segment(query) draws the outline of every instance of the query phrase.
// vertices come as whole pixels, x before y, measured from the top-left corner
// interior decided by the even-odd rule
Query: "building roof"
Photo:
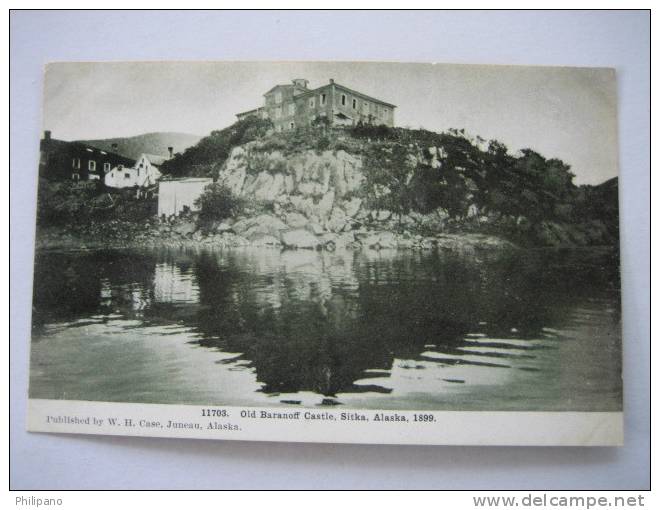
[[[152,165],[159,166],[163,164],[164,162],[168,160],[168,157],[157,155],[145,153],[142,155],[147,158],[150,162]]]
[[[178,178],[166,176],[158,182],[162,183],[173,182],[212,182],[214,178],[208,177],[180,177]]]
[[[265,96],[273,92],[275,89],[280,88],[293,88],[300,91],[305,92],[309,91],[309,89],[300,85],[292,83],[288,83],[290,84],[280,84],[276,85],[269,90],[263,94]]]
[[[81,150],[85,150],[93,154],[100,155],[109,155],[119,159],[123,159],[126,164],[133,164],[135,160],[122,154],[97,148],[93,146],[76,141],[68,141],[51,138],[46,140],[45,138],[41,140],[41,146],[43,149],[58,150],[62,150],[70,148],[75,148]]]
[[[379,103],[389,107],[396,108],[397,106],[393,104],[384,101],[354,90],[350,88],[335,82],[333,83],[329,83],[315,89],[306,91],[311,94],[317,93],[323,89],[327,88],[333,85],[338,88],[346,91],[352,94],[373,102]]]
[[[290,84],[277,85],[273,87],[263,95],[265,96],[271,93],[276,89],[281,87],[286,88],[292,87],[302,92],[298,97],[309,94],[315,94],[324,89],[333,85],[361,98],[384,105],[389,107],[396,108],[396,105],[387,102],[368,95],[335,82],[332,82],[313,89],[306,88],[298,85]],[[249,110],[251,111],[243,112],[243,114],[251,113],[254,110]]]
[[[264,107],[258,107],[256,108],[242,112],[237,113],[236,116],[247,115],[247,114],[256,113],[260,111],[264,110]]]

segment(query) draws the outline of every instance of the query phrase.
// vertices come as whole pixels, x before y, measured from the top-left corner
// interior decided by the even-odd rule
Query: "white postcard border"
[[[30,399],[28,403],[27,430],[33,432],[233,440],[334,443],[434,445],[607,446],[623,446],[623,412],[606,412],[414,411],[370,410],[336,408],[268,407],[232,407],[224,406],[152,404]]]

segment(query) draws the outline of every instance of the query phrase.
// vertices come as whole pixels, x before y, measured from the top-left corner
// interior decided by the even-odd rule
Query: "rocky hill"
[[[216,139],[202,140],[198,146],[206,145],[198,155],[194,146],[183,155],[195,163],[195,174],[214,175],[220,184],[249,205],[241,216],[218,223],[235,223],[231,230],[253,242],[263,235],[271,243],[318,245],[330,240],[335,244],[349,244],[354,241],[381,246],[407,246],[428,238],[437,244],[439,235],[474,234],[494,235],[524,245],[609,245],[618,243],[618,207],[616,178],[600,186],[575,186],[569,166],[556,159],[547,159],[528,148],[515,157],[499,142],[471,138],[461,132],[433,133],[427,131],[363,127],[342,130],[310,129],[287,133],[265,133],[254,126],[233,125],[230,132],[215,132]],[[282,236],[286,231],[296,231],[295,235]],[[212,155],[215,141],[219,153]]]
[[[513,154],[497,140],[487,141],[456,130],[441,133],[419,130],[365,126],[337,129],[322,125],[275,134],[268,121],[250,118],[210,134],[163,164],[165,176],[212,176],[217,180],[200,199],[201,211],[186,218],[163,223],[141,201],[109,200],[104,190],[87,190],[92,196],[82,200],[80,189],[40,187],[39,218],[43,227],[69,224],[67,218],[74,218],[84,237],[104,243],[118,236],[103,223],[126,222],[144,228],[112,227],[119,232],[134,232],[122,242],[156,243],[206,243],[214,246],[257,245],[309,248],[409,248],[413,249],[510,246],[577,246],[618,244],[618,182],[615,178],[597,186],[575,186],[569,165],[555,158],[547,158],[528,148]]]

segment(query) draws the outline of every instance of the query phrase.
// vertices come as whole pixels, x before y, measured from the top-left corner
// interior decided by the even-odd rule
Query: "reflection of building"
[[[390,126],[394,126],[394,110],[396,106],[336,83],[331,78],[329,83],[315,89],[308,89],[308,79],[294,79],[291,84],[277,85],[264,94],[264,106],[237,114],[239,120],[252,116],[270,119],[278,131],[311,125],[314,120],[325,118],[330,125],[355,125],[360,121],[364,123]]]
[[[158,192],[158,217],[177,215],[188,210],[192,211],[197,209],[194,202],[201,196],[206,186],[214,181],[210,178],[185,178],[179,179],[163,180],[159,181]]]
[[[134,160],[115,153],[106,151],[78,142],[72,142],[53,139],[50,131],[45,131],[44,136],[40,143],[40,152],[39,173],[40,177],[56,180],[103,180],[105,175],[114,167],[120,165],[130,167],[134,164]]]
[[[161,164],[167,159],[161,156],[146,154],[142,154],[131,168],[121,165],[115,167],[105,175],[104,181],[107,186],[115,188],[140,187],[149,187],[155,185],[161,174],[157,166]]]
[[[184,273],[174,264],[161,263],[156,265],[154,276],[154,298],[156,302],[167,303],[183,302],[188,303],[197,303],[199,300],[199,290],[193,275]]]
[[[151,304],[151,300],[149,292],[144,286],[136,282],[122,285],[113,285],[108,279],[104,278],[100,282],[100,286],[99,305],[106,307],[111,307],[116,312],[121,310],[125,314],[132,312],[140,312],[148,308]]]

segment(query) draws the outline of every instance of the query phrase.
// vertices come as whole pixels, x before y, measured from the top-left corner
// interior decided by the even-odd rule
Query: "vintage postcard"
[[[616,78],[614,69],[385,63],[297,62],[63,62],[45,68],[43,124],[40,152],[28,414],[29,431],[275,441],[425,444],[566,445],[620,445],[623,441],[621,308],[620,304]]]

